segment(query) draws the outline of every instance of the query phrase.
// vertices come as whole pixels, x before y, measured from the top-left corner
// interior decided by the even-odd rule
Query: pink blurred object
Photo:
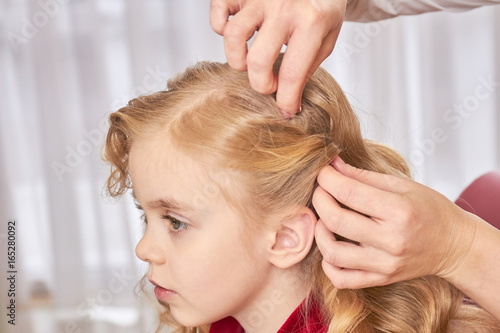
[[[499,229],[500,229],[500,171],[492,171],[481,176],[475,180],[463,191],[455,202],[458,206],[467,211],[475,214]]]

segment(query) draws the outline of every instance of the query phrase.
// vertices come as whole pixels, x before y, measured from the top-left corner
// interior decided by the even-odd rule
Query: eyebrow
[[[181,211],[194,211],[194,209],[188,205],[184,203],[178,201],[172,198],[158,198],[160,199],[153,200],[146,203],[145,206],[151,209],[163,208]],[[131,193],[134,199],[138,204],[138,201],[133,191]]]

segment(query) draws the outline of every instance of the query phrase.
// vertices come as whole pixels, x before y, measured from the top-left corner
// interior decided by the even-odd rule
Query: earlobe
[[[276,267],[285,269],[294,265],[302,261],[308,254],[312,246],[314,238],[314,231],[317,220],[313,212],[306,207],[301,207],[297,212],[287,217],[282,221],[281,225],[275,232],[274,244],[270,250],[270,262]]]

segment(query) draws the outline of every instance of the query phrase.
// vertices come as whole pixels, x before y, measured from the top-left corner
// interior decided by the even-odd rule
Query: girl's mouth
[[[150,279],[149,281],[155,286],[154,291],[155,295],[158,300],[165,301],[169,300],[174,296],[176,295],[176,292],[172,290],[166,289],[158,285],[157,283]]]

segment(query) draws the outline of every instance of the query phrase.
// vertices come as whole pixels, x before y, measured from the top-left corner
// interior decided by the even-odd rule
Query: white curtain
[[[146,309],[133,293],[134,286],[147,267],[135,258],[134,248],[142,232],[140,220],[128,195],[116,203],[102,196],[108,168],[100,159],[100,149],[106,133],[106,116],[134,96],[164,88],[168,77],[199,60],[224,61],[223,40],[211,30],[208,20],[209,1],[121,0],[0,0],[0,247],[2,311],[10,301],[7,282],[3,277],[7,271],[7,221],[16,220],[16,330],[6,322],[9,318],[2,313],[0,331],[31,332],[152,332],[154,312]],[[344,88],[360,117],[365,135],[394,147],[409,160],[415,179],[442,192],[453,200],[468,183],[486,171],[500,168],[499,116],[500,96],[500,6],[490,6],[459,14],[435,13],[366,24],[345,23],[334,54],[323,63]]]

